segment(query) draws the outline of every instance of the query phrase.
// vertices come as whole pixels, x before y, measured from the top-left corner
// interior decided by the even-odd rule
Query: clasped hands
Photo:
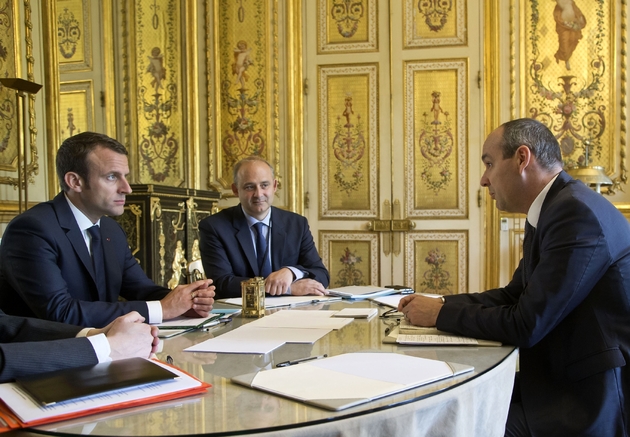
[[[213,308],[215,292],[215,286],[212,285],[212,279],[204,279],[189,284],[177,286],[160,301],[162,306],[163,316],[163,320],[168,320],[183,315],[190,317],[208,317]]]
[[[400,301],[398,307],[398,311],[402,312],[407,320],[412,324],[417,326],[430,327],[436,326],[437,317],[443,305],[440,299],[414,294],[403,297]]]
[[[291,269],[284,267],[277,271],[271,273],[265,280],[265,292],[270,295],[285,295],[290,288],[291,295],[327,295],[328,291],[324,288],[322,284],[315,280],[307,278],[298,280],[294,282],[294,275]]]

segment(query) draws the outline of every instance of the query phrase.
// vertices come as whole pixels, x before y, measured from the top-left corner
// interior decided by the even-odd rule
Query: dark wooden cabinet
[[[125,230],[131,251],[149,277],[158,284],[170,288],[188,282],[187,265],[199,258],[199,221],[216,211],[220,193],[213,191],[207,191],[156,185],[131,185],[133,192],[126,197],[125,213],[115,218]]]

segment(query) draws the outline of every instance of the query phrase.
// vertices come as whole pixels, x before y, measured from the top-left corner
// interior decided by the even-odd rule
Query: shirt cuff
[[[88,332],[94,328],[87,327],[89,328],[84,328],[80,331],[77,333],[75,337],[79,338],[82,337],[87,337]]]
[[[147,304],[148,309],[149,319],[146,323],[153,324],[162,323],[163,319],[163,315],[162,308],[160,301],[148,301]]]
[[[90,341],[95,352],[99,363],[107,362],[112,360],[110,356],[111,348],[109,342],[104,334],[97,334],[99,335],[90,336],[86,338]]]
[[[303,271],[291,266],[285,266],[293,272],[295,278],[293,282],[304,278],[305,274]]]

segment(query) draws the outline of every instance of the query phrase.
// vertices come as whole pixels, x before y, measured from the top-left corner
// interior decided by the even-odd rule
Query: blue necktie
[[[258,222],[253,225],[255,227],[257,235],[256,242],[256,248],[258,267],[259,274],[265,279],[271,272],[271,266],[270,261],[267,250],[267,241],[265,237],[263,232],[263,228],[264,224],[262,222]]]
[[[101,236],[100,227],[96,225],[88,229],[91,236],[91,252],[94,272],[95,274],[95,281],[97,285],[99,296],[106,296],[106,285],[103,250]]]
[[[531,251],[535,228],[526,220],[524,229],[523,250],[523,275],[522,273],[524,287],[527,285],[530,273]]]

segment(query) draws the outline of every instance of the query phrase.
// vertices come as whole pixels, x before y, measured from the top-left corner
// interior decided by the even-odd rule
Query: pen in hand
[[[327,358],[327,354],[323,354],[325,355],[315,356],[300,359],[282,362],[276,365],[276,367],[285,367],[309,361],[323,358]]]

